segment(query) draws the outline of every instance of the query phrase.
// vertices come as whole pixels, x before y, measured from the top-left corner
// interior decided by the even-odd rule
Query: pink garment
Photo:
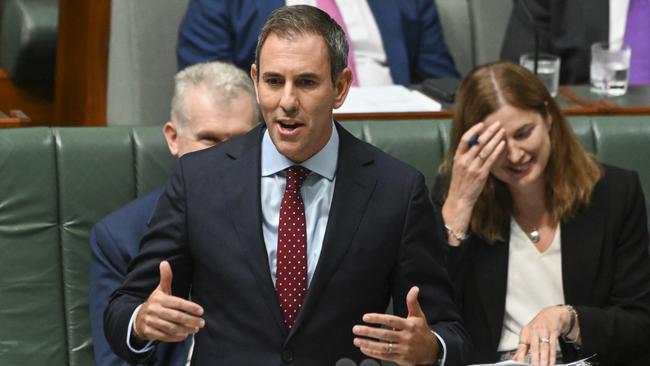
[[[348,66],[352,71],[353,76],[352,83],[353,86],[357,86],[358,84],[356,77],[356,68],[354,59],[354,55],[352,43],[351,43],[346,24],[343,19],[335,0],[317,0],[317,4],[318,8],[324,11],[330,15],[343,29],[346,35],[349,47],[348,56]]]

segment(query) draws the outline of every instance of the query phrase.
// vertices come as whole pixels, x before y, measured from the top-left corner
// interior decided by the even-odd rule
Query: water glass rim
[[[543,61],[553,61],[560,60],[560,56],[552,54],[540,52],[538,55],[538,60]],[[525,59],[534,59],[535,55],[534,52],[528,52],[530,53],[525,53],[520,56],[520,62]]]
[[[622,41],[614,42],[604,41],[596,42],[591,45],[592,52],[597,51],[614,52],[625,51],[630,50],[630,46]]]

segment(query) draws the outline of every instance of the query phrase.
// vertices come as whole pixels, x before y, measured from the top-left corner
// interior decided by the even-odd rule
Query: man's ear
[[[176,128],[172,122],[167,122],[163,127],[163,133],[165,137],[170,152],[173,156],[178,157],[178,151],[179,153],[178,144],[178,132]]]
[[[250,75],[252,80],[254,84],[256,99],[258,104],[259,104],[258,87],[258,73],[257,66],[254,62],[251,66]]]
[[[349,91],[352,81],[353,75],[351,69],[347,66],[337,77],[334,85],[336,92],[334,108],[335,109],[339,108],[344,102]]]

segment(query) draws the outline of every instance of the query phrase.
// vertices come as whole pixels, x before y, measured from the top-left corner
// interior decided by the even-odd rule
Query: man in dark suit
[[[164,125],[163,130],[170,152],[177,157],[189,152],[207,148],[232,136],[243,134],[253,128],[259,119],[252,81],[243,71],[231,65],[218,62],[193,65],[175,76],[175,94],[172,105],[171,121]],[[110,214],[95,225],[91,232],[90,303],[91,322],[96,365],[100,366],[117,365],[126,365],[125,361],[112,352],[104,336],[103,315],[111,295],[123,282],[129,261],[139,252],[139,242],[149,225],[149,219],[162,192],[162,188],[146,195]],[[154,364],[163,366],[186,365],[191,338],[184,342],[173,344],[161,344],[156,351]]]
[[[519,59],[522,54],[534,51],[534,27],[538,29],[540,51],[560,56],[561,60],[560,80],[561,84],[580,84],[589,83],[590,60],[591,56],[590,46],[596,42],[609,41],[609,0],[515,0],[511,17],[507,29],[501,53],[502,59],[519,63]],[[526,7],[530,10],[530,14],[526,12]]]
[[[462,365],[469,345],[452,297],[451,287],[443,266],[445,244],[435,240],[434,214],[421,173],[356,138],[332,120],[332,111],[343,103],[353,78],[347,64],[347,43],[342,28],[325,13],[311,6],[290,6],[273,11],[262,30],[251,74],[266,125],[215,147],[181,157],[154,214],[150,231],[144,236],[140,253],[132,262],[124,285],[116,292],[105,314],[105,332],[115,352],[134,362],[146,361],[158,341],[181,341],[194,334],[193,365],[333,365],[339,358],[348,357],[358,361],[366,357],[395,361],[403,365],[426,364]],[[392,296],[396,315],[382,314]]]
[[[384,46],[372,50],[373,54],[385,52],[385,66],[388,66],[393,84],[409,85],[422,82],[425,78],[458,78],[459,76],[445,42],[435,3],[431,0],[368,0],[367,5],[379,31],[379,42]],[[270,12],[286,4],[285,0],[190,0],[186,14],[180,27],[177,49],[178,64],[180,69],[195,63],[216,60],[233,63],[246,71],[254,61],[254,52],[259,32]],[[365,29],[361,33],[373,33],[373,28]],[[355,34],[350,34],[354,46]],[[364,39],[364,47],[370,46]],[[358,13],[353,15],[359,17]]]

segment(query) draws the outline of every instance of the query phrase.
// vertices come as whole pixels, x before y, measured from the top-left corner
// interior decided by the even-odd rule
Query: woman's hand
[[[445,224],[455,233],[466,233],[473,208],[487,180],[491,168],[505,148],[505,131],[497,121],[486,129],[484,123],[481,122],[473,126],[464,133],[454,155],[449,191],[443,207],[442,212]],[[454,235],[449,235],[448,240],[450,245],[456,246],[460,243]]]
[[[531,354],[531,363],[539,366],[555,365],[556,359],[556,352],[559,344],[558,339],[560,335],[569,330],[571,315],[570,311],[565,306],[559,305],[544,308],[521,330],[518,348],[513,360],[523,362],[527,353]]]

